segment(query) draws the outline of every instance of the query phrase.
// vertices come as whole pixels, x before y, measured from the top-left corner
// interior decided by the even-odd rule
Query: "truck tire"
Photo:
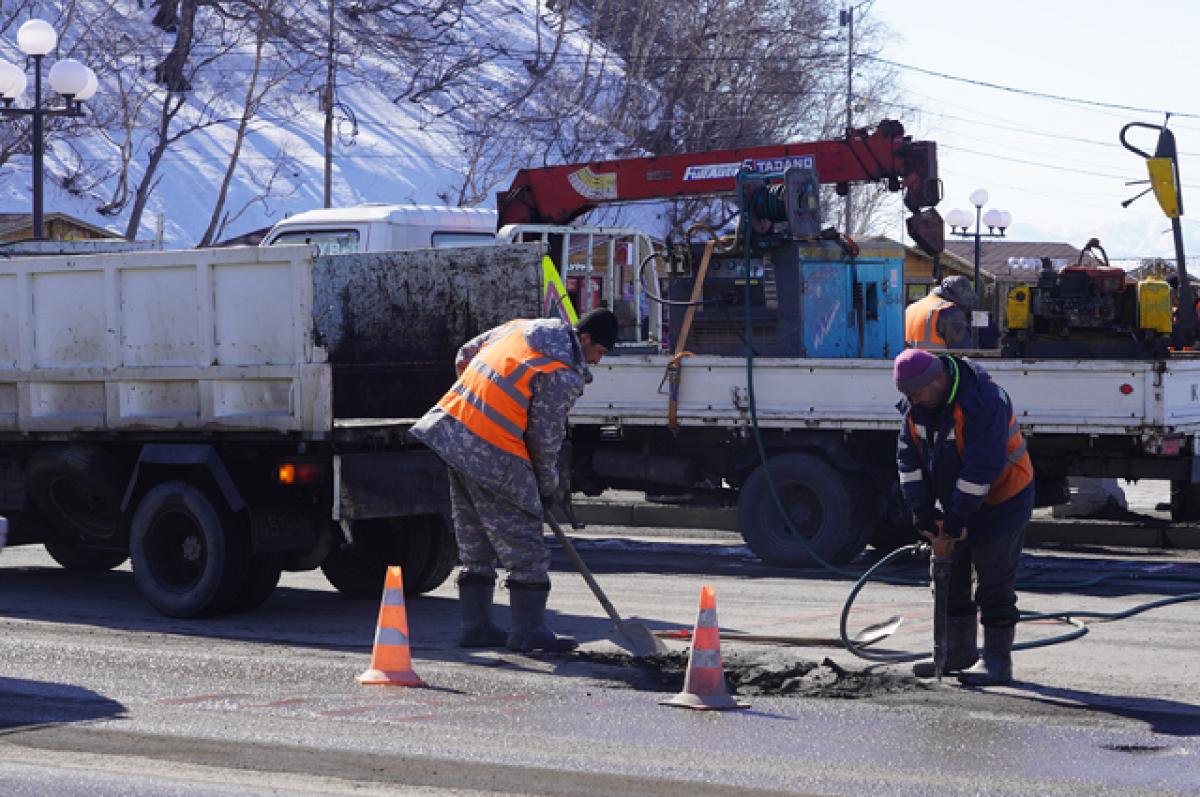
[[[50,523],[66,536],[90,543],[124,545],[129,529],[129,518],[120,510],[131,471],[110,453],[88,446],[53,446],[40,449],[26,465],[27,486],[30,494]]]
[[[886,503],[875,484],[864,474],[843,473],[855,493],[855,512],[858,518],[847,527],[845,535],[846,545],[837,557],[840,563],[848,563],[858,557],[868,546],[879,523],[886,513]]]
[[[415,574],[418,581],[428,561],[430,537],[425,533],[409,533],[409,518],[387,518],[356,521],[352,533],[355,543],[353,547],[348,549],[335,544],[320,567],[328,580],[341,594],[354,599],[379,599],[383,592],[388,566],[401,566],[405,579],[405,594],[415,594],[407,582]]]
[[[44,538],[43,543],[48,554],[65,569],[80,572],[102,572],[118,567],[128,559],[128,554],[125,550],[86,547],[71,539],[52,532]]]
[[[1194,484],[1186,480],[1171,480],[1170,485],[1170,502],[1171,520],[1178,522],[1194,522],[1200,520],[1200,484]]]
[[[172,481],[156,485],[140,502],[132,520],[130,552],[135,578],[142,593],[155,608],[169,617],[192,618],[215,615],[229,610],[247,588],[251,559],[251,540],[249,531],[230,510],[222,497],[206,485],[189,482]]]
[[[282,560],[283,570],[289,572],[303,572],[317,569],[328,556],[333,547],[344,542],[343,534],[340,528],[330,520],[326,518],[314,518],[314,530],[317,540],[316,545],[312,548],[292,550],[283,552]]]
[[[792,522],[815,554],[833,566],[843,564],[861,536],[864,517],[859,492],[850,475],[839,471],[821,457],[805,453],[787,453],[769,459],[770,471],[781,500],[789,510]],[[811,567],[819,565],[801,542],[790,533],[772,496],[765,467],[760,464],[741,488],[738,504],[739,529],[749,548],[766,564],[783,567]]]
[[[869,544],[880,554],[888,554],[904,546],[923,540],[912,522],[912,516],[903,497],[899,481],[892,479],[885,494],[885,510],[882,517],[875,526]]]
[[[458,561],[458,551],[456,537],[441,515],[430,515],[411,519],[424,521],[429,541],[429,551],[427,563],[417,579],[411,584],[406,581],[406,592],[410,594],[423,594],[434,590],[443,584],[453,571]]]
[[[281,552],[265,552],[251,555],[246,583],[229,608],[227,613],[244,613],[257,608],[270,598],[279,582],[282,573],[284,557]]]

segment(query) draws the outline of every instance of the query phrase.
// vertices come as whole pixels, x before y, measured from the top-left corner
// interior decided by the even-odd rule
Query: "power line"
[[[1004,161],[1018,164],[1103,178],[1123,181],[1128,180],[1128,176],[1108,174],[1036,162],[959,147],[953,145],[939,144],[940,148]],[[1183,187],[1200,189],[1200,186],[1194,186],[1184,183]]]
[[[1080,105],[1141,113],[1162,115],[1169,112],[1164,109],[1151,109],[1068,97],[1033,91],[947,74],[905,64],[869,55],[860,55],[856,58],[876,61],[898,68],[944,79],[1016,94],[1054,101]],[[1195,114],[1170,111],[1171,116],[1194,119],[1200,119],[1200,114]]]

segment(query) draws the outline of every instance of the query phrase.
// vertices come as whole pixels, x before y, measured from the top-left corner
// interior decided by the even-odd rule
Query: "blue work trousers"
[[[1001,628],[1014,625],[1019,619],[1016,593],[1014,587],[1025,535],[1025,526],[1015,531],[990,535],[974,540],[970,546],[956,546],[953,552],[949,585],[948,616],[973,616],[978,608],[981,624],[985,627]]]

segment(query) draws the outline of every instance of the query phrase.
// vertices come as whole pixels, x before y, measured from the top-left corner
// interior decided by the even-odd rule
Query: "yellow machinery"
[[[1106,254],[1097,239],[1091,239],[1083,250],[1077,263],[1055,272],[1047,262],[1035,286],[1016,288],[1010,292],[1007,302],[1007,331],[1002,341],[1002,350],[1006,355],[1045,358],[1125,358],[1140,359],[1168,357],[1172,323],[1171,289],[1165,281],[1156,278],[1129,283],[1123,270],[1109,266]],[[1103,266],[1085,265],[1084,260],[1089,254]]]

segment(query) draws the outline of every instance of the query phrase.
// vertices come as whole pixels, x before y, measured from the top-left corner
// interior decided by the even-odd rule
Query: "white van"
[[[426,248],[477,246],[495,243],[497,213],[493,210],[455,207],[396,205],[369,203],[350,208],[322,209],[304,212],[286,219],[275,225],[259,246],[305,243],[317,246],[322,254],[340,254]]]

